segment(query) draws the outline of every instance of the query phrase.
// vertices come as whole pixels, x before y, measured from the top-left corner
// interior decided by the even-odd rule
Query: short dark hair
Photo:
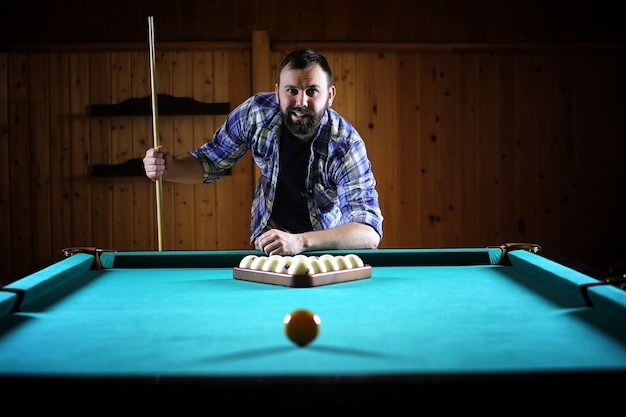
[[[327,74],[328,86],[332,86],[332,72],[326,58],[322,55],[311,49],[298,49],[286,55],[279,66],[277,83],[280,85],[280,75],[285,67],[288,67],[299,70],[305,69],[315,64],[319,64],[323,71]]]

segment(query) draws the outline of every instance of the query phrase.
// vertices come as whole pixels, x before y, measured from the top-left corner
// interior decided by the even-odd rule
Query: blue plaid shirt
[[[350,222],[357,222],[371,225],[382,238],[382,216],[375,187],[376,183],[366,151],[364,142],[354,127],[330,107],[324,115],[319,129],[311,144],[306,190],[310,219],[314,230],[322,230]],[[279,148],[282,125],[281,111],[273,93],[260,93],[245,101],[231,112],[224,124],[217,129],[212,140],[189,153],[200,161],[204,171],[203,183],[208,183],[217,179],[230,168],[249,150],[261,173],[255,192],[251,213],[251,242],[260,234],[269,221],[278,181],[279,167]]]

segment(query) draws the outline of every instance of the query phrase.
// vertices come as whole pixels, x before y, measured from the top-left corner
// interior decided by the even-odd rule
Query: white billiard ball
[[[310,263],[307,259],[294,259],[289,268],[287,273],[291,275],[304,275],[308,273],[312,270]]]
[[[284,265],[286,261],[281,257],[279,256],[274,256],[276,257],[271,257],[264,263],[262,267],[262,271],[279,272],[280,272],[284,269]]]
[[[315,257],[312,257],[309,261],[310,264],[312,269],[312,273],[314,274],[327,272],[327,268],[323,261]]]
[[[363,261],[358,255],[354,254],[349,254],[345,257],[350,259],[353,268],[359,268],[364,266],[364,262]]]
[[[340,269],[339,263],[337,261],[334,256],[330,255],[323,255],[319,258],[325,265],[328,272],[335,271],[339,271]]]
[[[339,270],[343,270],[350,269],[352,268],[352,264],[349,258],[341,255],[340,256],[336,256],[335,259],[336,260],[338,265],[339,265]]]
[[[258,256],[257,258],[253,260],[250,266],[250,269],[259,270],[261,270],[263,265],[270,259],[266,256]]]
[[[252,263],[257,257],[257,255],[247,255],[240,261],[239,266],[241,268],[249,269]]]

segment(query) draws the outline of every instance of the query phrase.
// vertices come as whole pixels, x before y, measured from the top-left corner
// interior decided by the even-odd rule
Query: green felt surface
[[[13,289],[37,288],[37,294],[18,312],[0,318],[0,375],[216,376],[363,375],[395,375],[419,373],[465,373],[568,370],[626,370],[626,329],[622,323],[624,309],[619,307],[622,297],[597,297],[612,306],[609,310],[590,305],[579,287],[591,284],[590,278],[530,253],[514,253],[511,266],[491,265],[489,258],[481,265],[373,266],[371,279],[319,287],[299,289],[233,280],[231,266],[215,268],[142,268],[132,267],[70,273],[72,279],[60,278],[57,270],[47,271],[52,282],[61,279],[62,285],[53,285],[44,278],[46,272],[13,285]],[[288,341],[282,329],[283,315],[297,308],[308,308],[318,313],[323,321],[318,339],[303,349]],[[68,260],[72,268],[83,268],[83,259]],[[155,259],[164,259],[153,254],[144,254]]]
[[[10,313],[14,307],[17,301],[17,295],[12,292],[8,292],[0,292],[0,317],[6,315]]]

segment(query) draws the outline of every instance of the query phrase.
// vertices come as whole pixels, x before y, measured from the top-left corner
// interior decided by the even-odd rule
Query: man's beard
[[[291,106],[285,110],[282,115],[284,123],[290,133],[295,136],[311,136],[315,134],[321,122],[323,116],[328,106],[325,106],[323,110],[318,113],[313,112],[307,108]],[[291,116],[295,112],[306,117],[302,120],[298,120],[294,121]]]

